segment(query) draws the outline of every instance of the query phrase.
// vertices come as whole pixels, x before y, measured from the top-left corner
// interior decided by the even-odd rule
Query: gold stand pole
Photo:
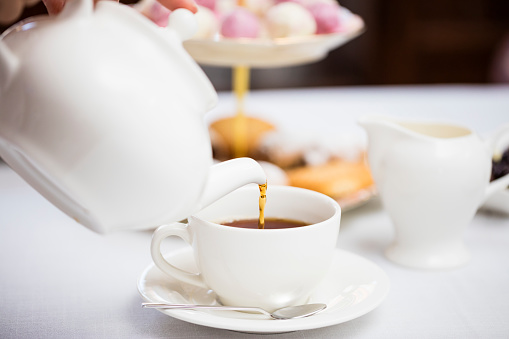
[[[233,153],[235,158],[246,156],[248,152],[247,127],[247,120],[244,108],[244,100],[246,95],[249,90],[250,74],[250,68],[246,66],[235,66],[233,69],[233,74],[232,78],[233,88],[237,101],[237,111],[234,119],[233,148]]]

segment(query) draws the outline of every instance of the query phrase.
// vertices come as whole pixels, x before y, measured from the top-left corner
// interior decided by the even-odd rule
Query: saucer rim
[[[333,265],[338,265],[336,262],[337,258],[342,258],[341,260],[349,263],[348,265],[352,270],[361,267],[372,272],[372,276],[376,278],[380,287],[378,291],[370,296],[377,299],[371,301],[366,305],[345,315],[339,317],[333,313],[322,312],[311,317],[278,321],[272,319],[248,318],[240,318],[222,317],[220,312],[210,313],[198,310],[166,310],[158,309],[159,312],[179,320],[198,325],[221,329],[258,334],[283,333],[304,330],[316,329],[340,324],[360,317],[370,312],[378,307],[385,299],[389,293],[391,285],[387,274],[377,265],[371,261],[361,256],[354,253],[336,248],[334,252],[335,259]],[[165,302],[161,296],[160,300],[154,299],[144,293],[143,282],[147,281],[146,277],[153,270],[159,270],[153,262],[144,269],[137,282],[137,288],[140,295],[145,302]],[[166,256],[192,255],[192,249],[188,247],[183,248],[166,254]],[[330,312],[334,312],[334,305]],[[171,279],[179,280],[172,276]]]

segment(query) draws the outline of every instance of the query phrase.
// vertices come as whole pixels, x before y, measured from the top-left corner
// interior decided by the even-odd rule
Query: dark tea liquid
[[[270,218],[265,218],[264,229],[280,229],[300,227],[309,225],[304,222],[286,219]],[[259,228],[259,220],[255,219],[244,219],[242,220],[237,220],[230,222],[222,223],[223,225],[233,227],[244,228],[255,229]]]

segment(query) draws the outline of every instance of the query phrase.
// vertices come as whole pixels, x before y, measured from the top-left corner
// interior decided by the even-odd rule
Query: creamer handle
[[[220,163],[212,166],[208,178],[199,206],[202,209],[217,200],[236,189],[251,183],[255,183],[261,185],[266,183],[266,175],[260,164],[251,158],[237,158]]]
[[[494,161],[499,161],[504,151],[509,145],[509,124],[503,126],[496,131],[491,137],[486,140],[487,145],[490,151],[493,156]],[[509,173],[491,182],[488,186],[485,193],[485,200],[495,193],[502,190],[507,188],[509,185]]]
[[[193,236],[192,232],[187,224],[180,223],[176,222],[171,224],[160,226],[153,234],[151,245],[151,256],[156,266],[165,273],[181,281],[200,287],[208,289],[200,274],[188,272],[176,267],[167,261],[166,260],[161,253],[161,244],[164,239],[171,236],[175,236],[184,240],[187,244],[191,245]]]

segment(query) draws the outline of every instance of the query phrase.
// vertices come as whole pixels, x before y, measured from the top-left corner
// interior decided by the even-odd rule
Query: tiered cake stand
[[[211,66],[228,67],[233,67],[233,88],[237,101],[237,111],[234,117],[234,132],[233,153],[235,157],[245,156],[247,152],[246,130],[248,128],[244,107],[244,99],[249,90],[250,68],[266,68],[301,65],[318,61],[326,57],[330,51],[341,46],[361,34],[364,29],[364,21],[358,16],[354,15],[349,21],[344,32],[307,36],[272,39],[268,38],[252,39],[241,38],[237,39],[227,39],[218,35],[210,39],[192,39],[185,42],[184,46],[187,51],[199,64]]]
[[[345,31],[336,33],[307,36],[272,39],[267,38],[253,39],[242,38],[238,39],[227,39],[218,35],[210,39],[192,39],[184,42],[184,47],[188,52],[199,64],[208,66],[229,67],[233,68],[232,86],[237,102],[236,113],[232,116],[233,122],[233,139],[232,152],[234,157],[246,156],[248,152],[247,132],[249,128],[244,106],[244,99],[249,90],[250,68],[269,68],[301,65],[319,61],[325,58],[331,50],[338,48],[363,33],[364,29],[364,21],[358,16],[354,15]],[[353,197],[353,201],[340,204],[344,207],[357,204],[371,197],[372,192],[365,193],[361,192],[361,196]]]

